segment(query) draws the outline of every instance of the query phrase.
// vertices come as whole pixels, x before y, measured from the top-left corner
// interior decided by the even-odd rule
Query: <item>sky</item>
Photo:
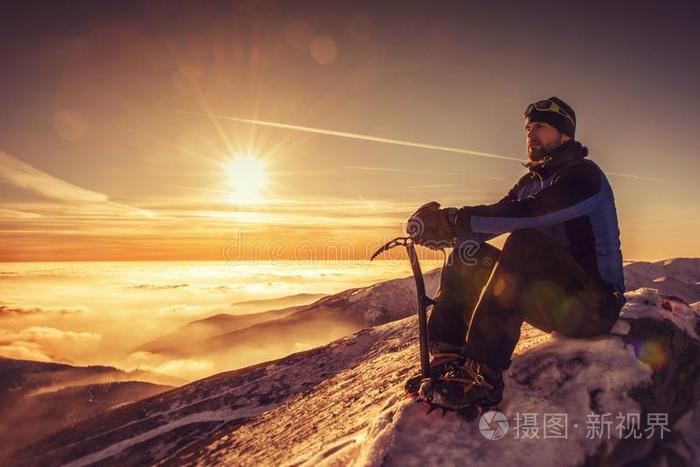
[[[495,203],[525,171],[518,161],[526,159],[522,112],[528,103],[556,94],[577,110],[577,137],[607,174],[616,195],[624,260],[647,260],[700,255],[696,232],[700,226],[697,128],[700,123],[700,57],[700,6],[692,2],[322,2],[266,1],[233,2],[93,1],[17,2],[4,8],[0,38],[0,261],[213,260],[367,258],[375,246],[402,233],[402,223],[419,205],[434,199],[448,207]],[[419,143],[417,147],[247,123],[218,116],[264,121]],[[441,151],[427,146],[443,146],[502,156],[497,158]]]

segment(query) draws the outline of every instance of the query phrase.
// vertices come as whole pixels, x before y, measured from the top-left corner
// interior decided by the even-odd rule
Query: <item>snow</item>
[[[440,411],[426,415],[423,406],[404,400],[399,400],[372,421],[367,440],[356,465],[422,465],[428,462],[441,465],[464,465],[465,461],[474,466],[513,465],[525,462],[537,451],[537,465],[545,466],[579,465],[598,449],[599,441],[586,438],[586,417],[590,412],[589,395],[595,391],[597,404],[601,413],[629,413],[640,412],[640,406],[626,394],[628,390],[649,379],[651,371],[638,363],[633,355],[618,338],[605,337],[592,343],[590,339],[575,340],[562,337],[531,350],[512,365],[507,378],[503,402],[499,408],[513,425],[517,413],[553,414],[566,413],[568,420],[568,439],[517,439],[511,434],[500,440],[487,440],[480,434],[477,423],[469,423],[452,415],[443,418]],[[576,359],[583,359],[585,364],[576,364]],[[576,423],[580,429],[572,429]]]
[[[644,287],[657,289],[661,294],[677,296],[690,303],[700,300],[700,258],[676,258],[655,262],[634,262],[624,266],[625,283],[628,291]]]
[[[695,328],[699,315],[691,306],[679,300],[666,296],[660,294],[658,290],[650,288],[640,288],[640,289],[624,294],[628,301],[623,310],[620,317],[625,320],[630,319],[650,318],[658,320],[669,320],[693,338],[698,339]]]
[[[241,427],[229,436],[212,442],[200,452],[199,463],[213,462],[244,464],[285,462],[291,465],[336,465],[352,463],[356,465],[415,465],[429,463],[449,465],[464,464],[466,452],[471,462],[477,465],[492,463],[495,455],[505,465],[518,459],[527,460],[538,440],[505,439],[487,442],[478,432],[474,423],[468,423],[452,415],[442,418],[437,411],[425,417],[425,408],[404,398],[401,382],[417,369],[417,348],[415,340],[415,319],[409,318],[371,330],[337,345],[335,355],[340,359],[360,357],[360,363],[328,379],[307,394],[289,401]],[[511,419],[517,412],[556,413],[567,412],[570,423],[585,427],[592,393],[598,410],[613,412],[639,412],[639,405],[626,393],[629,389],[650,380],[651,369],[637,360],[633,351],[619,337],[611,336],[586,340],[547,335],[531,328],[524,330],[517,357],[506,376],[506,389],[501,410]],[[542,454],[541,465],[561,465],[562,456],[575,465],[598,448],[599,440],[587,440],[583,430],[566,440],[548,440],[547,448]],[[362,349],[362,355],[353,352],[353,348]],[[288,423],[304,419],[302,424]]]
[[[288,465],[293,466],[330,465],[493,465],[532,464],[535,456],[537,466],[578,466],[595,453],[611,451],[620,441],[620,434],[613,428],[608,440],[589,437],[588,422],[591,414],[636,414],[643,410],[629,392],[651,384],[654,368],[638,359],[636,349],[625,342],[636,320],[663,320],[672,323],[690,338],[698,340],[700,301],[690,305],[647,286],[625,293],[628,301],[611,334],[589,339],[571,339],[557,333],[547,334],[525,324],[511,366],[505,374],[506,389],[499,409],[510,422],[510,429],[502,440],[486,440],[475,422],[469,423],[450,413],[444,419],[438,410],[426,416],[424,407],[404,397],[403,381],[418,371],[417,320],[414,316],[367,329],[315,349],[255,367],[217,375],[136,404],[137,419],[122,418],[94,436],[106,438],[97,443],[91,438],[74,439],[74,444],[89,442],[96,447],[73,458],[72,466],[104,461],[127,455],[131,448],[158,450],[158,463],[197,465]],[[344,299],[356,313],[365,313],[371,318],[393,300],[415,306],[415,292],[408,301],[406,294],[414,288],[411,281],[402,279],[348,292]],[[567,414],[567,439],[522,439],[514,422],[525,414],[538,414],[541,423],[544,414]],[[698,459],[700,440],[695,428],[700,421],[700,411],[697,404],[675,422],[674,433],[681,440],[668,446],[686,458]],[[652,283],[663,273],[680,281],[697,276],[691,260],[642,264],[632,271],[640,282]],[[194,439],[158,441],[159,436],[185,426],[204,422],[221,422]],[[437,273],[430,277],[431,296],[435,294]],[[242,423],[230,424],[241,417]]]
[[[123,451],[127,448],[138,444],[180,427],[195,423],[218,421],[226,421],[249,417],[258,413],[262,410],[268,409],[271,407],[259,407],[252,409],[235,409],[237,410],[224,409],[216,411],[211,411],[197,412],[193,414],[173,420],[154,429],[143,432],[138,435],[124,440],[111,445],[105,449],[77,459],[69,463],[65,464],[65,467],[78,467],[87,465],[107,459]]]
[[[631,389],[651,384],[652,368],[638,359],[632,346],[625,343],[622,337],[630,331],[630,321],[643,318],[667,319],[692,336],[695,312],[687,306],[670,311],[662,307],[664,300],[656,290],[641,289],[627,294],[628,301],[616,333],[589,339],[571,339],[556,333],[548,335],[526,325],[512,365],[506,374],[506,388],[500,409],[511,423],[511,430],[503,439],[491,441],[481,436],[476,423],[469,423],[449,413],[444,419],[438,410],[426,416],[424,407],[405,398],[400,383],[418,368],[414,319],[406,319],[377,328],[359,337],[371,349],[358,365],[330,378],[307,394],[288,402],[238,429],[225,440],[211,443],[200,451],[197,463],[205,465],[205,460],[243,465],[274,463],[290,465],[465,465],[512,465],[532,462],[533,453],[537,454],[537,466],[579,465],[605,446],[608,451],[627,433],[615,429],[619,417],[642,412],[642,408],[629,394]],[[524,413],[545,414],[567,414],[567,439],[516,439],[515,420]],[[609,414],[607,420],[613,422],[610,434],[603,439],[593,437],[588,427],[590,414]],[[304,424],[289,426],[289,420],[303,420]],[[337,358],[344,358],[348,348],[343,347]]]
[[[417,308],[417,303],[414,278],[409,278],[396,279],[383,282],[367,287],[351,291],[345,297],[343,293],[337,295],[334,299],[338,304],[343,306],[343,315],[348,316],[359,316],[367,326],[382,324],[416,314]],[[440,270],[436,269],[425,274],[426,293],[433,298],[437,293],[439,285],[439,276]]]

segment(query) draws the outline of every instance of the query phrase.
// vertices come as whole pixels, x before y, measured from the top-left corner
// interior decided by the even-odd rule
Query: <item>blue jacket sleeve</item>
[[[585,161],[566,168],[554,179],[552,184],[535,195],[522,200],[514,200],[511,195],[494,204],[460,208],[456,222],[465,233],[481,233],[498,235],[520,229],[550,226],[587,214],[594,209],[601,195],[601,173],[595,164]]]

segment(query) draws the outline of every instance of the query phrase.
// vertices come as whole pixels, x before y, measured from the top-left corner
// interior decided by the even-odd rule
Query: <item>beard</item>
[[[537,161],[558,147],[563,143],[563,136],[561,133],[556,139],[547,144],[543,144],[543,143],[539,141],[535,141],[537,144],[534,146],[528,145],[527,148],[528,159],[531,161]]]
[[[529,160],[534,162],[539,160],[543,157],[545,153],[545,149],[540,145],[534,147],[528,145],[528,151],[527,155]]]

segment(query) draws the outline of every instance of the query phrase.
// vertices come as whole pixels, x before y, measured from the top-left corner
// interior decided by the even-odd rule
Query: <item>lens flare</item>
[[[655,371],[663,367],[668,363],[669,359],[667,348],[662,343],[655,340],[646,340],[635,345],[636,354],[641,361],[651,366]]]

